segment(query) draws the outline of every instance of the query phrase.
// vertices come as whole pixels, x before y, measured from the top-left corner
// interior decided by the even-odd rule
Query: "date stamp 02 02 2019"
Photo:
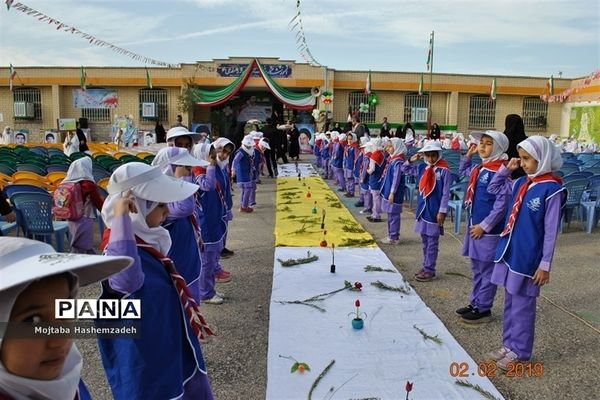
[[[532,362],[516,362],[508,365],[508,370],[504,371],[498,368],[495,362],[481,362],[477,364],[476,371],[470,371],[469,363],[465,362],[452,362],[449,366],[449,373],[452,377],[461,378],[465,378],[477,374],[482,377],[486,377],[490,378],[502,375],[509,378],[536,377],[542,377],[544,374],[544,365],[540,362],[530,363]]]

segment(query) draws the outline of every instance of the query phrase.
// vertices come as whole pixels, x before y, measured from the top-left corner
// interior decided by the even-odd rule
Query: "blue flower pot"
[[[356,319],[356,318],[352,320],[352,327],[355,329],[359,330],[363,328],[364,326],[364,320],[362,319]]]

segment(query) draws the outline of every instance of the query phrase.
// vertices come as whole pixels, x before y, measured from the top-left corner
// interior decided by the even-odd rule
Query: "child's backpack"
[[[66,182],[59,185],[54,192],[53,198],[54,202],[53,213],[56,218],[75,221],[83,217],[84,211],[84,205],[81,185],[77,182]]]

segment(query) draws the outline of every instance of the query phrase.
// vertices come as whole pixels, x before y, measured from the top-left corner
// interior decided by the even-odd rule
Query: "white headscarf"
[[[233,148],[231,153],[235,152],[235,146],[232,141],[228,139],[223,137],[218,137],[213,144],[215,148],[217,151],[221,151],[224,147],[230,144],[231,144]],[[217,156],[217,162],[219,166],[223,169],[229,162],[230,155],[224,160],[220,160]]]
[[[347,135],[345,133],[341,133],[343,134],[340,134],[338,138],[339,138],[339,141],[346,141],[347,139]]]
[[[414,144],[415,140],[414,134],[412,129],[407,129],[406,132],[405,140],[405,144],[410,145]]]
[[[478,144],[483,135],[490,136],[493,140],[493,149],[489,157],[481,160],[484,162],[489,162],[499,160],[507,160],[508,158],[507,154],[505,153],[508,149],[509,145],[509,140],[507,136],[502,132],[498,131],[488,130],[489,131],[473,133],[472,135],[474,139],[476,139]]]
[[[79,151],[79,147],[80,143],[78,138],[76,134],[74,134],[70,139],[68,134],[65,135],[65,140],[63,143],[63,151],[65,155],[69,156],[74,153]]]
[[[254,154],[254,142],[252,137],[252,133],[250,134],[245,136],[242,141],[242,145],[241,149],[247,153],[247,154],[252,155]]]
[[[10,127],[6,126],[3,131],[2,134],[1,140],[1,144],[8,145],[12,142],[12,131]]]
[[[527,174],[531,178],[550,172],[557,171],[562,166],[563,162],[560,151],[551,141],[544,137],[540,136],[531,136],[517,145],[531,155],[534,159],[538,161],[538,167],[534,174]]]
[[[183,200],[196,192],[199,186],[163,175],[159,167],[153,167],[143,163],[133,162],[121,166],[115,170],[110,178],[108,189],[109,196],[105,200],[102,212],[102,216],[106,226],[110,229],[114,216],[114,209],[116,204],[126,191],[131,190],[138,212],[130,214],[135,235],[155,247],[163,254],[167,254],[171,246],[171,240],[169,232],[164,227],[147,227],[146,217],[160,202],[167,203]]]
[[[364,146],[368,141],[369,143],[370,138],[367,136],[361,136],[360,139],[360,146]]]
[[[163,147],[157,154],[151,165],[160,167],[164,174],[170,176],[174,176],[175,168],[177,166],[201,166],[199,162],[184,148],[172,147]],[[198,147],[198,144],[194,145]]]
[[[399,138],[394,137],[389,139],[389,142],[393,145],[394,149],[393,154],[392,152],[391,156],[395,156],[399,154],[405,154],[407,150],[407,149],[403,140]]]
[[[381,138],[379,138],[373,137],[375,138],[371,138],[370,142],[373,147],[373,151],[380,150],[381,150],[382,147],[381,146],[382,141]]]
[[[199,144],[193,147],[193,156],[200,160],[209,161],[210,159],[210,151],[213,147],[213,144],[206,143],[200,144]]]
[[[63,182],[70,182],[74,183],[79,182],[85,180],[94,181],[93,172],[93,163],[91,158],[86,156],[73,161],[70,165],[66,176]]]
[[[81,377],[81,373],[83,365],[83,359],[75,344],[72,344],[62,369],[58,377],[51,380],[39,380],[18,376],[10,373],[0,360],[0,384],[1,392],[5,392],[12,398],[16,400],[23,400],[38,399],[43,400],[66,399],[74,399]],[[15,302],[17,298],[32,282],[28,282],[0,292],[0,321],[4,321],[8,322]],[[76,278],[74,278],[74,286],[71,290],[75,298],[77,291]],[[2,345],[2,337],[0,337],[0,349]]]

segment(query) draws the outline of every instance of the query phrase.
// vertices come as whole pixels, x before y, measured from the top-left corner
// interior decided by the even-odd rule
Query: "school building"
[[[372,100],[363,93],[369,71],[351,71],[328,69],[276,58],[234,57],[181,65],[175,68],[113,67],[85,67],[86,91],[82,91],[82,67],[16,67],[13,92],[9,90],[8,68],[0,68],[0,127],[9,126],[16,130],[28,129],[31,141],[38,141],[45,130],[56,129],[60,119],[82,119],[90,127],[94,141],[110,141],[111,127],[118,116],[132,116],[135,125],[142,130],[152,130],[158,117],[168,130],[179,113],[183,116],[183,123],[189,126],[199,123],[209,123],[215,131],[226,129],[250,98],[288,118],[302,110],[309,114],[312,107],[331,112],[334,121],[345,123],[349,112],[359,110],[361,104]],[[522,115],[528,134],[571,136],[580,134],[571,125],[575,107],[590,107],[598,110],[600,106],[600,79],[554,79],[554,94],[568,90],[573,93],[563,102],[543,102],[539,96],[548,93],[547,77],[500,76],[433,73],[430,98],[430,77],[428,73],[371,71],[371,88],[378,102],[359,114],[363,122],[376,130],[385,116],[393,127],[408,121],[422,130],[427,119],[427,109],[430,108],[432,122],[437,122],[443,130],[467,133],[472,130],[493,129],[503,130],[505,115],[513,113]],[[256,61],[260,67],[245,76],[245,68]],[[496,101],[491,100],[490,91],[494,77],[496,81]],[[200,95],[190,96],[184,87],[198,87]],[[599,123],[584,133],[596,138],[600,136],[593,128]],[[324,94],[333,94],[333,101],[326,104]],[[313,95],[311,106],[306,106],[306,97]],[[422,94],[418,93],[422,75],[424,80]]]

